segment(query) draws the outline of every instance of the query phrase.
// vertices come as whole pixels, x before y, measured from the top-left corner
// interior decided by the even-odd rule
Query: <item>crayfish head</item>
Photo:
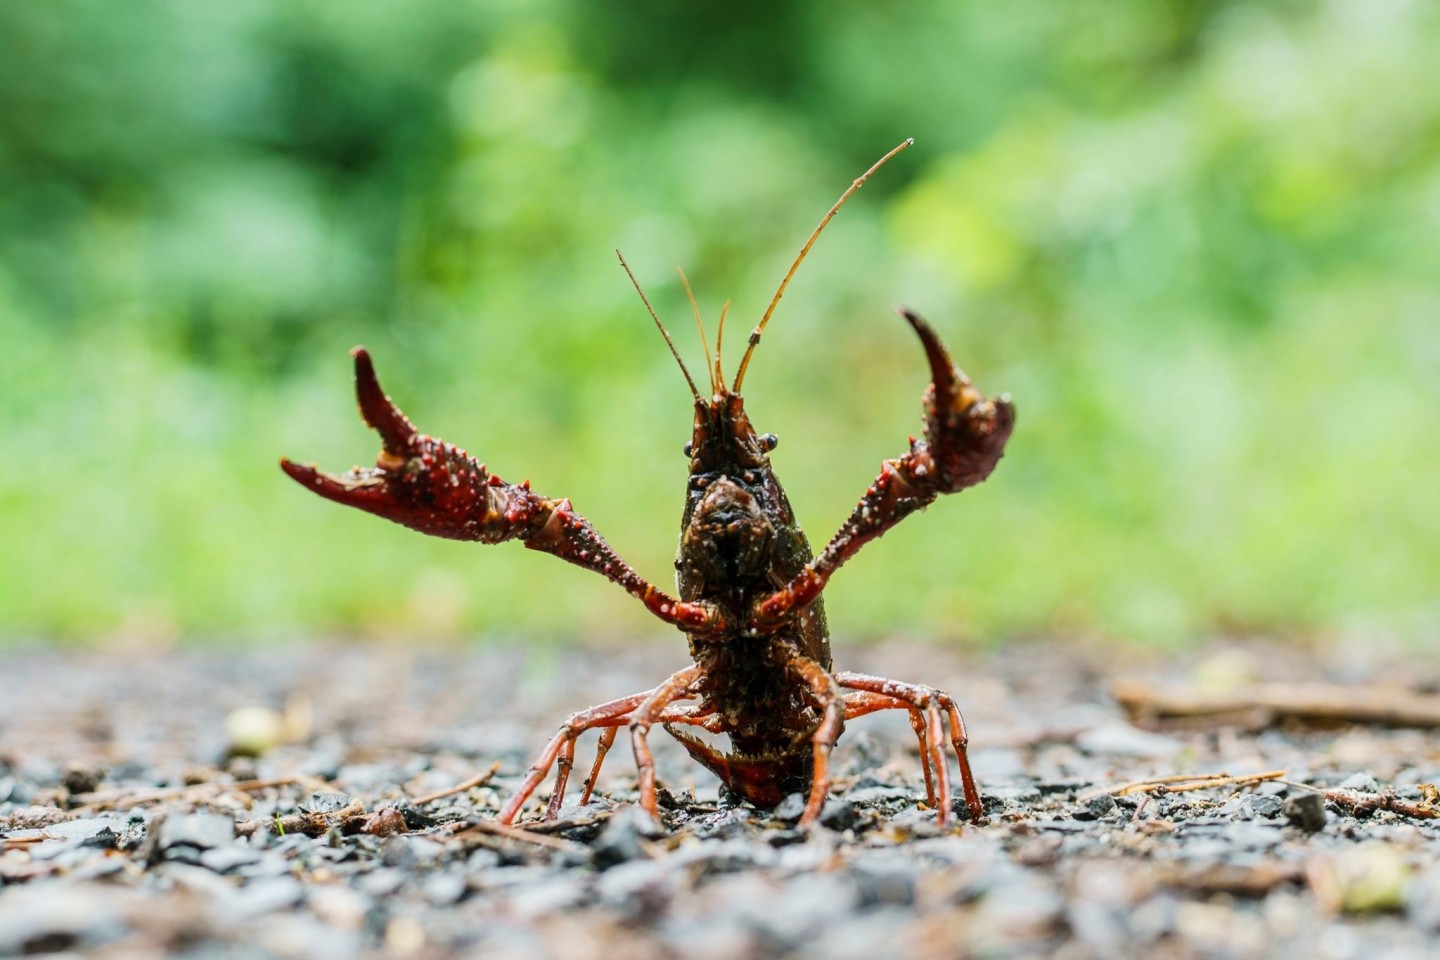
[[[697,401],[692,438],[685,446],[685,455],[691,459],[691,476],[713,474],[736,475],[769,467],[769,454],[779,444],[775,434],[757,434],[746,413],[742,395],[720,391],[709,402]]]

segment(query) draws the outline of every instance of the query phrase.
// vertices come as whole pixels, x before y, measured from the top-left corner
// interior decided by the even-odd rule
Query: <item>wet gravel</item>
[[[674,646],[624,652],[315,646],[260,652],[7,652],[0,668],[0,956],[54,954],[112,957],[555,957],[816,958],[1056,956],[1418,958],[1440,955],[1440,820],[1383,810],[1358,817],[1315,787],[1396,798],[1427,811],[1440,775],[1440,743],[1432,732],[1343,725],[1327,729],[1193,721],[1167,729],[1138,729],[1106,695],[1110,678],[1253,675],[1272,680],[1403,681],[1413,688],[1436,688],[1436,667],[1376,652],[1338,654],[1254,645],[1165,657],[1032,644],[965,658],[924,646],[896,644],[839,653],[842,666],[948,686],[966,710],[987,817],[940,832],[924,799],[917,752],[905,718],[879,715],[850,723],[835,757],[839,776],[818,828],[798,829],[799,797],[768,813],[735,802],[662,733],[653,738],[663,786],[663,830],[636,814],[633,765],[625,749],[614,750],[592,805],[567,804],[557,823],[498,829],[493,814],[565,712],[649,686],[682,663]],[[1124,782],[1182,774],[1279,772],[1283,777],[1236,786],[1115,793]],[[485,785],[429,800],[497,762],[500,771]],[[577,765],[588,764],[590,738],[583,739]]]

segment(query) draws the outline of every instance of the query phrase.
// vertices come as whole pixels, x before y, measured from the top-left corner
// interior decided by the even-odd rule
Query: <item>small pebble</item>
[[[803,814],[808,801],[807,795],[800,793],[792,793],[785,797],[773,811],[773,815],[776,819],[790,821],[798,821]]]
[[[1430,933],[1440,935],[1440,866],[1432,863],[1425,871],[1412,878],[1406,889],[1406,912],[1409,920],[1421,929]]]
[[[755,895],[742,894],[746,902],[756,908],[753,920],[769,941],[790,948],[795,948],[810,940],[817,932],[854,912],[860,897],[854,878],[831,871],[796,877],[783,884],[778,890],[761,892],[761,884],[755,884]],[[735,880],[749,879],[740,874]]]
[[[117,828],[122,831],[124,826],[112,817],[86,817],[54,824],[43,829],[44,835],[51,838],[71,840],[81,842],[103,837],[102,845],[113,846],[117,835]]]
[[[363,893],[350,888],[332,884],[313,888],[308,895],[308,904],[318,919],[330,926],[347,931],[360,931],[364,926],[367,916],[374,908],[373,900]]]
[[[848,792],[845,798],[852,804],[883,807],[915,802],[916,797],[909,789],[893,785],[872,784],[868,786],[858,787]],[[803,812],[803,798],[800,808]]]
[[[1100,820],[1117,810],[1116,800],[1110,794],[1103,794],[1089,800],[1086,805],[1072,815],[1078,820]]]
[[[371,815],[360,828],[363,833],[375,836],[386,837],[402,833],[408,830],[404,815],[393,806],[387,806]]]
[[[1247,810],[1255,817],[1270,819],[1280,815],[1283,807],[1283,802],[1279,797],[1267,795],[1253,794],[1242,798],[1242,807]]]
[[[277,710],[260,706],[248,706],[235,709],[227,717],[224,725],[230,752],[236,756],[259,757],[286,739],[286,725],[284,716]]]
[[[409,876],[404,870],[380,867],[362,875],[356,881],[356,888],[372,897],[383,898],[399,890],[407,883]]]
[[[1381,792],[1381,785],[1373,775],[1368,772],[1361,772],[1349,776],[1338,785],[1339,789],[1357,792],[1375,794]]]
[[[859,819],[859,814],[856,806],[847,799],[839,798],[827,798],[819,816],[819,821],[824,827],[837,831],[845,831],[855,827]]]
[[[199,851],[208,850],[233,844],[236,837],[236,823],[232,817],[219,814],[171,814],[151,825],[156,855],[171,858],[193,857],[193,862],[198,862]]]
[[[15,956],[75,951],[74,956],[80,955],[79,951],[119,939],[127,934],[122,898],[117,891],[101,886],[71,889],[61,895],[41,885],[8,889],[0,900],[0,956]]]
[[[641,840],[647,837],[654,836],[658,831],[651,817],[638,805],[631,805],[623,808],[610,817],[590,847],[596,868],[603,870],[646,856]]]
[[[101,768],[72,762],[67,768],[61,783],[71,794],[86,794],[95,791],[104,778],[106,772]]]
[[[595,890],[602,903],[631,920],[660,914],[673,897],[678,879],[668,863],[661,861],[635,860],[613,866],[600,876],[595,885]]]
[[[202,866],[217,873],[228,873],[256,863],[260,860],[262,855],[260,851],[249,847],[233,844],[206,850],[200,852],[197,862]]]
[[[1282,809],[1289,822],[1310,834],[1324,829],[1327,821],[1324,798],[1321,794],[1314,792],[1305,792],[1284,801]]]

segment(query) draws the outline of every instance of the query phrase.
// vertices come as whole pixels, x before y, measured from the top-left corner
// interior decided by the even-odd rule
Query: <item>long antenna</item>
[[[714,359],[714,380],[720,391],[724,390],[724,378],[722,364],[722,352],[725,321],[731,301],[727,300],[722,307],[718,321],[717,340]]]
[[[712,395],[716,390],[716,382],[711,354],[700,311],[687,276],[682,268],[677,265],[677,269],[692,309],[700,340],[705,353],[707,372],[710,376],[710,384]]]
[[[731,392],[739,392],[752,355],[761,338],[762,334],[792,278],[821,233],[843,205],[875,172],[893,157],[914,143],[913,138],[908,138],[887,153],[851,184],[820,221],[803,246],[781,283],[759,323],[750,334],[747,349],[743,357]]]
[[[665,341],[682,372],[697,404],[704,403],[689,372],[678,353],[668,332],[663,325],[621,252],[617,248],[616,252],[620,262]]]

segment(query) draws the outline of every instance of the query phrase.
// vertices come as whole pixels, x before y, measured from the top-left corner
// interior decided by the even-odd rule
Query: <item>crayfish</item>
[[[830,754],[847,720],[884,709],[906,710],[917,741],[927,797],[943,826],[953,806],[946,740],[956,753],[964,803],[973,819],[982,816],[981,800],[967,758],[967,733],[951,696],[928,686],[833,670],[822,593],[833,574],[866,544],[939,497],[984,481],[1001,457],[1016,417],[1008,396],[985,398],[954,363],[932,328],[910,310],[899,311],[921,341],[933,378],[922,399],[925,432],[902,457],[887,460],[842,527],[817,556],[813,554],[770,463],[776,436],[756,432],[747,415],[741,389],[748,364],[784,291],[811,247],[844,202],[885,162],[914,141],[906,140],[854,181],[811,233],[751,335],[732,384],[727,385],[721,361],[725,312],[712,358],[697,307],[694,314],[706,351],[710,396],[703,397],[622,255],[622,264],[689,383],[694,402],[693,434],[684,451],[690,462],[676,566],[678,597],[664,592],[633,570],[571,504],[504,481],[459,447],[420,433],[379,386],[369,353],[353,350],[359,410],[384,443],[374,466],[332,475],[282,459],[284,472],[322,497],[361,509],[433,536],[492,544],[513,539],[609,578],[641,602],[654,616],[686,633],[693,662],[653,688],[571,714],[541,752],[499,817],[511,824],[550,772],[557,769],[546,815],[553,818],[562,805],[579,735],[598,729],[597,754],[580,801],[588,804],[601,765],[622,726],[628,729],[637,767],[640,805],[658,819],[655,767],[646,737],[659,723],[733,792],[761,808],[772,808],[793,791],[808,793],[801,824],[817,821],[830,785]],[[727,752],[681,728],[728,736]]]

